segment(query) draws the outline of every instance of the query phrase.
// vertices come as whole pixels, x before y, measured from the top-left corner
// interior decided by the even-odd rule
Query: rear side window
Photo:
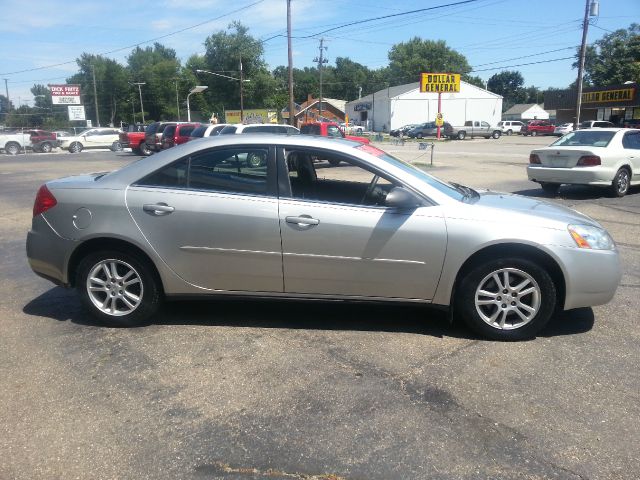
[[[624,135],[622,142],[624,149],[635,149],[640,150],[640,132],[629,132]]]
[[[232,134],[236,133],[237,128],[235,126],[231,126],[231,125],[223,128],[220,132],[221,136],[223,134]]]
[[[320,126],[318,125],[313,124],[309,125],[303,125],[300,130],[300,133],[304,134],[313,135],[320,135],[321,133]]]
[[[191,133],[196,127],[192,125],[188,125],[190,126],[184,126],[180,128],[179,133],[180,136],[189,136]]]
[[[174,125],[170,125],[165,128],[163,132],[163,136],[168,137],[173,136],[175,132],[176,128],[176,126]]]
[[[220,125],[211,129],[208,136],[212,136],[219,135],[221,132],[225,127],[226,126]]]

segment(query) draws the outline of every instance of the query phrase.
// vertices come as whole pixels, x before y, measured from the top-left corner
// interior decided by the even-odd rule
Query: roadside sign
[[[70,121],[83,121],[86,119],[85,116],[85,110],[83,105],[77,106],[68,105],[68,116]]]
[[[444,125],[444,121],[442,113],[438,113],[435,120],[436,126],[440,127]]]
[[[460,74],[444,73],[421,73],[420,82],[420,92],[424,93],[428,92],[445,93],[456,93],[460,92]]]
[[[81,105],[80,96],[80,85],[53,85],[49,84],[48,86],[51,92],[52,98],[52,104],[57,105]]]

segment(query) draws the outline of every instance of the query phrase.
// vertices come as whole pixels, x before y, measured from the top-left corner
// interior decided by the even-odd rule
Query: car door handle
[[[156,204],[143,204],[143,211],[158,216],[167,215],[173,212],[175,208],[166,204],[161,202]]]
[[[299,216],[288,216],[285,218],[287,223],[296,224],[302,227],[308,227],[318,225],[320,221],[307,215],[303,215]]]

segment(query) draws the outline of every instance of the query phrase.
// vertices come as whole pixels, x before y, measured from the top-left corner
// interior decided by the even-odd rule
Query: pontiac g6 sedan
[[[617,248],[608,233],[594,220],[568,208],[519,196],[482,191],[440,180],[369,145],[345,140],[264,134],[219,136],[196,140],[136,162],[114,172],[71,177],[48,182],[37,193],[27,245],[28,262],[36,273],[66,287],[75,287],[87,308],[104,321],[127,326],[149,322],[165,298],[204,296],[242,296],[422,303],[449,308],[479,334],[493,339],[512,340],[532,337],[546,324],[554,312],[606,303],[614,294],[621,276]]]

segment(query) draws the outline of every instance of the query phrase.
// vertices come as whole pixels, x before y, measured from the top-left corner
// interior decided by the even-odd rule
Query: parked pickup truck
[[[146,125],[140,124],[130,124],[125,131],[119,134],[119,141],[123,149],[124,148],[131,148],[132,152],[138,155],[142,155],[147,156],[151,154],[151,151],[145,142],[145,131]]]
[[[555,125],[546,120],[532,120],[523,126],[520,133],[525,136],[532,135],[530,136],[545,135],[553,135],[555,130]]]
[[[370,143],[369,139],[361,136],[354,136],[346,135],[343,129],[335,122],[309,122],[303,124],[300,129],[301,134],[315,135],[327,137],[340,138],[356,141],[367,144]]]
[[[469,120],[462,126],[451,126],[451,127],[447,134],[450,138],[462,140],[468,137],[472,138],[480,136],[486,138],[492,138],[496,139],[500,138],[502,132],[500,127],[493,127],[485,121]]]
[[[0,133],[0,149],[4,150],[6,154],[14,155],[18,154],[20,151],[32,146],[31,141],[31,136],[27,133],[17,132],[19,133]]]

